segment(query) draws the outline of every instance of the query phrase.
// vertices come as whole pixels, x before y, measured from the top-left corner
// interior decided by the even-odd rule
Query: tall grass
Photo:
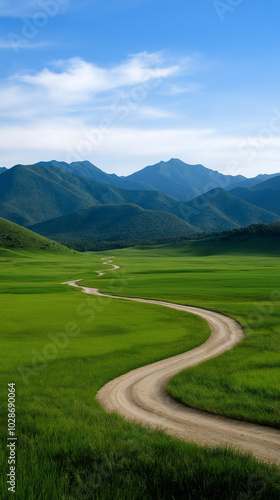
[[[115,263],[121,264],[121,270],[98,279],[93,271],[100,268],[100,256],[91,254],[83,255],[61,256],[17,254],[2,256],[1,285],[1,343],[2,351],[1,382],[1,440],[3,444],[0,457],[1,470],[0,497],[5,500],[12,497],[7,490],[6,476],[7,472],[6,430],[7,426],[7,383],[16,382],[17,441],[16,498],[21,500],[94,499],[132,500],[137,499],[231,499],[279,498],[280,486],[279,469],[259,463],[251,457],[225,448],[208,449],[176,440],[158,431],[152,431],[135,424],[127,423],[118,415],[105,413],[95,398],[97,390],[109,380],[136,367],[191,349],[205,341],[209,335],[209,328],[203,320],[192,315],[151,305],[91,297],[60,283],[72,279],[82,278],[88,283],[117,294],[147,296],[191,304],[190,291],[196,292],[192,302],[213,301],[208,280],[225,271],[225,262],[213,259],[212,267],[196,258],[187,258],[181,250],[153,250],[148,251],[128,250],[116,253]],[[256,356],[261,353],[262,339],[258,348],[253,349]],[[259,264],[268,272],[266,266],[261,258]],[[273,277],[276,273],[275,267],[270,263]],[[235,268],[231,276],[239,280]],[[206,299],[202,299],[204,285]],[[234,305],[240,307],[241,298]],[[243,303],[243,315],[247,311]]]

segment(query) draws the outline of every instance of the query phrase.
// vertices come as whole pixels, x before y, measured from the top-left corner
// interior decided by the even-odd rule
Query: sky
[[[18,163],[27,164],[54,159],[67,162],[88,160],[106,172],[126,175],[152,164],[178,157],[189,164],[200,164],[223,173],[251,177],[259,174],[280,172],[280,29],[280,0],[172,0],[0,0],[0,166],[10,167]]]

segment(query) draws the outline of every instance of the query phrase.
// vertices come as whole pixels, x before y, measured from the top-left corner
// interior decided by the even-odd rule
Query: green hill
[[[267,180],[250,189],[242,188],[237,188],[231,191],[232,194],[237,197],[248,202],[280,215],[280,174],[272,179]]]
[[[57,243],[35,233],[14,223],[1,218],[0,219],[0,253],[6,250],[23,250],[33,252],[41,251],[51,253],[59,253],[70,252],[69,249]]]
[[[250,226],[239,228],[231,231],[227,231],[220,233],[215,236],[220,237],[225,241],[228,240],[234,240],[236,239],[243,242],[252,239],[258,238],[259,240],[264,239],[271,238],[275,238],[280,243],[280,221],[272,223],[266,224],[254,224]],[[279,246],[279,253],[280,251],[280,244]]]
[[[7,171],[1,175],[0,192],[0,213],[3,217],[25,226],[38,222],[52,218],[86,207],[101,203],[115,203],[122,202],[122,196],[109,186],[103,186],[55,167],[31,166],[24,166],[18,165]]]
[[[32,230],[66,244],[76,245],[97,242],[122,242],[128,245],[163,239],[166,240],[174,237],[194,235],[198,233],[198,231],[174,215],[169,213],[158,211],[146,210],[134,204],[123,204],[121,205],[110,205],[96,206],[78,211],[55,219],[31,226]]]
[[[246,254],[251,255],[261,255],[280,256],[280,222],[266,224],[255,224],[250,226],[229,231],[218,232],[195,241],[186,241],[176,245],[185,253],[196,256],[201,256],[225,254],[230,255],[242,255]]]
[[[189,202],[184,204],[185,209],[184,218],[188,223],[204,231],[210,232],[227,230],[258,223],[267,223],[279,220],[279,216],[237,198],[230,193],[218,188],[207,193]]]
[[[59,217],[79,211],[83,209],[107,205],[135,205],[149,211],[157,211],[159,221],[166,221],[172,213],[177,221],[175,225],[178,229],[178,218],[181,218],[181,229],[187,225],[182,226],[183,221],[187,222],[192,232],[209,232],[233,229],[239,227],[257,223],[266,223],[279,220],[279,215],[267,211],[238,198],[220,188],[211,191],[189,202],[183,203],[159,191],[138,190],[128,190],[93,181],[72,173],[53,165],[38,165],[28,166],[18,165],[1,174],[0,191],[0,216],[23,226],[31,226],[55,219]],[[162,238],[161,225],[153,223],[151,232],[140,231],[146,239],[150,233],[150,238]],[[127,228],[126,242],[131,239],[131,228],[125,225],[126,217],[117,222],[122,226],[116,236],[118,242]],[[105,241],[111,240],[112,227],[106,234],[100,226],[97,241],[102,236]],[[280,176],[267,181],[261,185],[271,183],[276,186]],[[168,227],[167,232],[167,239],[172,232]],[[260,188],[259,192],[263,195],[267,191]],[[154,235],[156,226],[158,230],[158,235]],[[133,234],[133,238],[139,239],[137,235]],[[177,231],[176,235],[183,233]]]
[[[2,217],[22,225],[27,226],[95,205],[104,204],[113,204],[136,203],[145,209],[170,211],[180,216],[179,204],[176,200],[162,193],[155,191],[138,191],[122,189],[93,181],[71,173],[54,166],[44,166],[40,165],[30,166],[19,165],[8,170],[1,175],[0,192],[0,213]]]

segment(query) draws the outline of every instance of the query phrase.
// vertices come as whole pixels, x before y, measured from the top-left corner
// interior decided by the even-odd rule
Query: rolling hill
[[[0,253],[9,250],[24,250],[32,252],[44,251],[50,253],[70,252],[69,249],[57,243],[35,233],[14,223],[1,218],[0,219]]]
[[[279,216],[237,198],[227,191],[217,188],[189,202],[184,204],[185,209],[184,218],[191,225],[197,227],[201,230],[209,232],[227,230],[258,223],[267,223],[279,220]]]
[[[275,213],[280,215],[280,175],[259,184],[250,189],[242,188],[237,188],[232,190],[231,193],[235,196],[241,199]]]
[[[280,256],[280,222],[267,224],[255,224],[247,227],[235,229],[230,231],[225,231],[207,236],[196,241],[187,241],[179,243],[179,247],[189,255],[202,256],[225,254],[232,255],[245,255],[247,254],[251,256],[255,254],[273,255]]]
[[[18,165],[4,172],[1,177],[0,190],[0,215],[5,218],[21,225],[27,226],[95,205],[104,204],[113,204],[136,203],[146,209],[170,211],[179,213],[178,202],[165,194],[154,191],[139,191],[127,190],[95,182],[53,166],[45,166],[39,165],[28,166]]]
[[[177,236],[201,231],[206,232],[228,230],[257,223],[267,223],[279,220],[279,215],[268,211],[261,207],[252,204],[220,188],[215,189],[188,202],[183,203],[162,192],[154,190],[128,190],[96,182],[70,172],[54,165],[40,165],[27,166],[18,165],[2,173],[0,187],[0,215],[6,219],[28,227],[48,221],[53,225],[53,220],[68,214],[73,218],[73,213],[89,208],[98,207],[106,207],[98,212],[100,220],[104,220],[104,213],[109,214],[115,222],[113,211],[109,211],[108,206],[120,205],[123,209],[118,212],[120,219],[117,224],[118,232],[113,232],[113,225],[107,232],[100,226],[94,226],[93,232],[86,227],[83,237],[87,234],[91,240],[97,241],[108,240],[113,241],[111,235],[118,241],[123,238],[127,230],[126,242],[131,239],[163,238],[164,230],[168,239],[173,234]],[[264,182],[245,192],[266,199],[270,204],[274,200],[274,206],[279,207],[278,187],[280,176]],[[138,217],[137,222],[148,219],[148,214],[151,221],[151,230],[145,234],[144,228],[146,223],[138,227],[141,237],[136,235],[128,224],[132,221],[131,210],[131,205],[138,205],[137,209],[157,213],[159,223],[156,225],[151,213],[141,213]],[[167,219],[171,220],[171,216],[176,230],[171,232],[171,225],[166,223]],[[49,231],[49,226],[47,236],[55,237],[56,232]],[[244,188],[236,188],[237,192],[244,192]],[[179,219],[181,225],[178,231],[178,224]],[[156,237],[155,227],[159,233]],[[67,236],[69,239],[70,224]]]
[[[121,196],[106,184],[101,188],[98,184],[55,167],[31,166],[26,166],[18,165],[9,170],[1,175],[0,192],[0,216],[24,226],[45,220],[86,207],[101,203],[115,203],[123,201]],[[97,200],[95,196],[99,196]]]
[[[230,231],[220,233],[217,237],[227,237],[222,239],[226,242],[226,238],[231,239],[238,239],[238,241],[246,241],[253,238],[259,238],[257,239],[268,238],[276,238],[280,242],[280,221],[276,222],[267,224],[255,224],[245,227],[240,228]],[[279,246],[279,254],[280,252],[280,244]]]
[[[30,226],[32,230],[69,246],[83,242],[125,242],[127,246],[150,240],[159,240],[182,236],[195,237],[203,232],[207,233],[234,229],[253,224],[274,222],[279,220],[279,216],[252,205],[219,188],[180,206],[181,218],[167,212],[152,210],[145,210],[134,204],[102,205],[95,206],[72,213],[38,224]]]
[[[66,244],[70,243],[95,242],[105,241],[110,242],[118,242],[122,241],[128,243],[145,242],[149,240],[167,239],[173,237],[194,235],[200,232],[173,214],[160,211],[145,210],[137,205],[131,204],[123,204],[121,205],[110,205],[96,206],[86,209],[38,224],[31,226],[32,230]]]

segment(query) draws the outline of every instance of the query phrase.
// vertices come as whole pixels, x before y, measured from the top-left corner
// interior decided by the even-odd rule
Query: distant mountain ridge
[[[243,200],[241,200],[221,188],[217,188],[189,202],[185,203],[185,214],[184,218],[187,222],[203,231],[210,232],[221,231],[226,229],[228,230],[248,226],[252,224],[275,222],[279,220],[280,216],[253,205]]]
[[[231,192],[234,196],[260,207],[273,212],[280,216],[280,175],[271,179],[269,179],[249,189],[244,188],[240,187],[233,190]]]
[[[88,207],[103,204],[117,204],[134,203],[145,209],[165,211],[180,216],[179,203],[168,195],[155,191],[140,191],[128,190],[96,182],[66,171],[54,166],[33,165],[29,166],[18,165],[2,174],[0,185],[0,216],[24,226],[28,226]]]
[[[0,174],[5,172],[7,169],[6,167],[0,167]]]
[[[77,175],[79,175],[87,179],[96,181],[100,183],[105,183],[117,187],[133,190],[152,190],[156,188],[154,188],[142,182],[135,182],[130,180],[125,177],[120,177],[115,174],[108,174],[104,172],[100,169],[88,161],[74,162],[69,164],[65,162],[61,162],[54,160],[47,162],[39,162],[34,165],[41,165],[47,167],[58,167],[71,173]]]
[[[155,165],[149,166],[127,177],[127,179],[140,182],[144,182],[165,193],[181,201],[189,201],[216,188],[221,188],[228,191],[236,187],[252,187],[264,180],[262,175],[249,179],[241,175],[234,176],[230,175],[225,175],[207,168],[201,165],[189,165],[178,159],[173,158],[167,162],[162,161]],[[265,175],[265,179],[269,179],[279,174]]]
[[[88,161],[74,162],[69,164],[65,162],[61,162],[54,160],[46,162],[39,162],[32,166],[57,167],[73,174],[104,184],[125,189],[134,190],[160,191],[180,201],[189,201],[216,188],[221,188],[228,191],[238,187],[251,188],[280,174],[261,174],[253,178],[249,179],[241,175],[234,176],[222,174],[216,171],[207,168],[202,165],[189,165],[178,159],[174,158],[166,162],[162,161],[154,165],[146,167],[139,171],[127,176],[120,177],[115,174],[107,174],[97,167]]]
[[[259,223],[267,223],[279,221],[280,217],[279,197],[280,191],[280,176],[271,176],[266,180],[251,188],[236,187],[230,192],[219,186],[187,202],[182,202],[161,191],[126,189],[86,178],[89,169],[92,175],[97,175],[100,179],[104,173],[88,162],[72,165],[65,164],[63,168],[56,166],[60,163],[55,161],[32,165],[18,165],[2,173],[0,184],[0,216],[19,224],[39,231],[44,230],[49,237],[67,237],[67,241],[79,233],[79,240],[86,237],[94,241],[117,241],[127,239],[135,241],[151,239],[162,238],[163,232],[167,238],[198,233],[228,230]],[[174,165],[162,162],[159,167],[172,189],[180,184],[175,180],[172,185],[171,173],[174,169],[174,178],[184,177],[186,173],[194,175],[196,171],[201,173],[202,177],[192,181],[194,191],[206,181],[204,186],[206,190],[218,182],[229,185],[245,184],[244,178],[240,176],[227,178],[202,166],[190,168],[176,159]],[[260,176],[254,179],[248,179],[251,183],[264,178]],[[76,175],[73,170],[83,173],[85,175]],[[67,235],[63,228],[63,224],[67,226]],[[186,182],[183,187],[186,194]],[[115,222],[117,213],[119,220]]]

